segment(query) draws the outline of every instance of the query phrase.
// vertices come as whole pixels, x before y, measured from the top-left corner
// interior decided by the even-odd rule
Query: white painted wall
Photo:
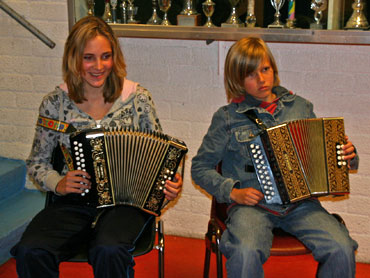
[[[167,133],[185,140],[189,148],[185,169],[184,186],[181,197],[166,210],[162,217],[165,221],[165,233],[170,234],[203,238],[209,217],[210,199],[202,190],[191,181],[190,172],[191,159],[196,152],[209,125],[212,115],[218,107],[226,103],[223,85],[222,68],[226,49],[230,46],[230,42],[215,42],[207,46],[204,41],[178,40],[136,39],[121,38],[120,41],[127,61],[129,78],[139,82],[152,92],[163,127]],[[324,206],[333,212],[339,212],[345,220],[352,236],[361,244],[356,259],[360,262],[370,262],[370,202],[369,183],[370,129],[368,107],[370,103],[370,46],[268,43],[279,65],[282,85],[314,102],[317,116],[344,116],[346,131],[352,142],[356,145],[361,159],[359,172],[351,175],[351,193],[348,199],[336,201],[324,201]],[[61,60],[64,42],[68,32],[66,0],[30,1],[6,0],[6,3],[16,10],[57,44],[55,49],[50,49],[2,11],[0,15],[0,156],[21,159],[26,159],[30,150],[35,123],[41,98],[61,82]]]

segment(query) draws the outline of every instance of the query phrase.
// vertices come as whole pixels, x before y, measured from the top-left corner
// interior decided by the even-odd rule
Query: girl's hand
[[[86,189],[90,189],[91,187],[90,176],[87,172],[79,170],[75,170],[73,171],[69,171],[57,185],[55,190],[57,194],[64,195],[66,195],[70,193],[77,193],[81,194],[81,193],[85,192]]]
[[[178,173],[177,172],[173,180],[174,181],[171,181],[167,180],[165,186],[164,192],[166,199],[168,199],[170,201],[174,200],[178,195],[180,192],[182,188],[183,183],[182,176]]]

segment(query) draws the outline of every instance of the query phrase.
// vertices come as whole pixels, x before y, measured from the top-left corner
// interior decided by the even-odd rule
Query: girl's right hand
[[[66,195],[70,193],[77,193],[81,194],[81,193],[85,192],[86,189],[90,189],[91,187],[90,176],[87,172],[79,170],[75,170],[73,171],[69,171],[57,185],[55,191],[56,193],[62,195]]]

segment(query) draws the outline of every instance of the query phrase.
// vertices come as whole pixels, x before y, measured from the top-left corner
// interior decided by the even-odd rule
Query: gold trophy
[[[230,3],[232,7],[232,10],[230,15],[226,22],[221,24],[222,27],[244,27],[244,23],[241,22],[236,12],[236,6],[238,5],[239,1],[240,0],[229,0]]]
[[[348,20],[344,29],[356,29],[365,30],[369,29],[369,24],[363,12],[364,7],[367,3],[364,4],[362,0],[354,0],[354,3],[352,4],[353,12],[349,20]]]
[[[215,3],[211,0],[206,0],[206,1],[202,3],[202,8],[205,15],[206,17],[207,15],[207,22],[203,25],[206,27],[216,27],[213,23],[211,19],[212,14],[213,15],[215,7]]]
[[[201,17],[201,15],[193,8],[194,6],[194,1],[196,0],[184,0],[184,5],[183,9],[179,15],[177,15],[177,23],[178,25],[187,26],[196,26],[200,25]]]

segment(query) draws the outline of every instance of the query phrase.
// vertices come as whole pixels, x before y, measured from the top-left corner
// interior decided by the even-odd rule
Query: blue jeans
[[[294,235],[306,245],[311,250],[315,260],[319,262],[319,268],[317,273],[317,277],[329,278],[334,277],[348,278],[355,277],[355,256],[354,251],[357,249],[358,245],[349,235],[348,231],[344,225],[340,223],[330,214],[325,210],[317,200],[305,200],[299,204],[296,208],[285,214],[276,215],[259,207],[253,206],[236,206],[230,209],[227,224],[227,228],[223,234],[221,240],[220,249],[227,259],[226,266],[228,278],[240,277],[245,278],[257,278],[264,277],[263,266],[269,256],[273,237],[272,230],[275,227],[279,227],[288,232]]]

